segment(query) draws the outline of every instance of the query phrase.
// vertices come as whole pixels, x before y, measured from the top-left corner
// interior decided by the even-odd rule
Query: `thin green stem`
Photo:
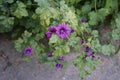
[[[95,10],[97,13],[97,5],[96,4],[97,0],[95,0]]]
[[[115,53],[116,55],[120,50],[120,45],[119,45]]]

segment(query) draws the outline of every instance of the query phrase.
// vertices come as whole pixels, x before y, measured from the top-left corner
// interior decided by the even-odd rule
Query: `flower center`
[[[29,50],[27,50],[26,53],[28,54],[32,51]]]
[[[62,34],[66,31],[63,29],[60,30],[61,34]]]

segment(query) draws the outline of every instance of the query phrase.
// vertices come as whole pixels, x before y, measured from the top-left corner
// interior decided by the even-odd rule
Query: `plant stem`
[[[116,55],[120,50],[120,45],[119,45],[115,53]]]
[[[96,4],[97,0],[95,0],[95,10],[97,13],[97,5]]]

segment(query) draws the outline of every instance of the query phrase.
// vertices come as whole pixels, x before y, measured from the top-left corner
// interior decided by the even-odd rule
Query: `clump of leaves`
[[[51,66],[56,66],[56,68],[64,68],[67,62],[64,59],[65,55],[67,55],[70,51],[71,47],[80,52],[80,48],[85,46],[89,46],[92,53],[90,51],[87,55],[91,57],[86,57],[86,53],[88,52],[84,51],[75,59],[73,63],[80,71],[80,78],[82,79],[87,75],[91,73],[91,71],[95,69],[95,67],[99,61],[97,58],[92,58],[96,56],[91,56],[90,55],[92,54],[98,54],[96,53],[101,52],[105,55],[114,55],[115,51],[115,47],[113,46],[112,41],[113,40],[119,40],[120,38],[120,17],[118,9],[119,3],[118,5],[118,0],[84,0],[61,0],[63,1],[55,0],[25,0],[27,1],[21,0],[1,0],[0,3],[0,12],[1,10],[0,17],[0,33],[3,33],[11,31],[12,34],[13,32],[13,36],[17,35],[20,32],[24,32],[20,35],[19,35],[17,40],[14,41],[16,50],[20,53],[23,58],[24,59],[28,61],[32,59],[35,55],[39,56],[39,62],[42,63],[46,63]],[[113,19],[113,27],[114,25],[111,36],[112,40],[110,41],[110,43],[100,45],[99,27],[96,27],[96,25],[104,23],[108,15],[112,15],[111,20]],[[63,34],[65,30],[62,28],[60,33],[56,35],[56,32],[52,33],[49,30],[51,26],[55,26],[55,29],[59,26],[57,25],[62,23],[67,24],[71,30],[69,36],[64,35],[66,39],[61,39],[61,34]],[[28,57],[24,55],[23,54],[24,50],[26,47],[31,49],[33,51],[34,49],[34,53],[32,56]],[[17,27],[18,29],[17,28],[18,31],[12,31],[13,27]],[[16,26],[20,26],[24,27],[24,31],[19,30],[23,30]],[[29,50],[25,52],[27,53],[26,54],[30,52]],[[114,18],[113,18],[114,16],[118,16]],[[63,35],[62,38],[64,38]]]

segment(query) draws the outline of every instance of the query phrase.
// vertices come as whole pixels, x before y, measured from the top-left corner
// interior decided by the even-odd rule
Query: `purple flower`
[[[65,56],[63,56],[61,57],[60,58],[61,61],[65,61]]]
[[[62,68],[62,64],[57,63],[56,66],[57,69]]]
[[[45,34],[47,38],[51,38],[52,34],[49,30],[48,32],[45,33],[47,34]]]
[[[80,43],[83,44],[84,43],[84,39],[81,39]]]
[[[96,58],[93,54],[92,56],[92,60],[94,60]]]
[[[33,49],[30,47],[26,47],[24,50],[24,55],[29,57],[30,56],[34,53]]]
[[[83,17],[81,20],[82,23],[85,23],[86,21],[85,17],[84,19]]]
[[[51,38],[53,32],[54,34],[56,31],[56,30],[55,26],[51,26],[48,30],[49,31],[45,33],[47,34],[45,34],[47,38]]]
[[[53,55],[53,51],[51,51],[48,55],[48,57],[52,57]]]
[[[71,30],[70,34],[71,33],[75,32],[74,28],[73,30],[72,28]]]
[[[68,38],[69,35],[71,31],[68,25],[67,25],[63,23],[61,25],[60,23],[56,29],[56,33],[59,37],[63,39]]]
[[[51,26],[49,29],[50,32],[55,33],[56,31],[56,30],[55,26]]]
[[[93,52],[92,51],[88,51],[90,52],[87,52],[86,57],[88,57],[93,56]]]
[[[85,50],[87,53],[90,49],[90,47],[88,46],[87,47],[86,45]]]

